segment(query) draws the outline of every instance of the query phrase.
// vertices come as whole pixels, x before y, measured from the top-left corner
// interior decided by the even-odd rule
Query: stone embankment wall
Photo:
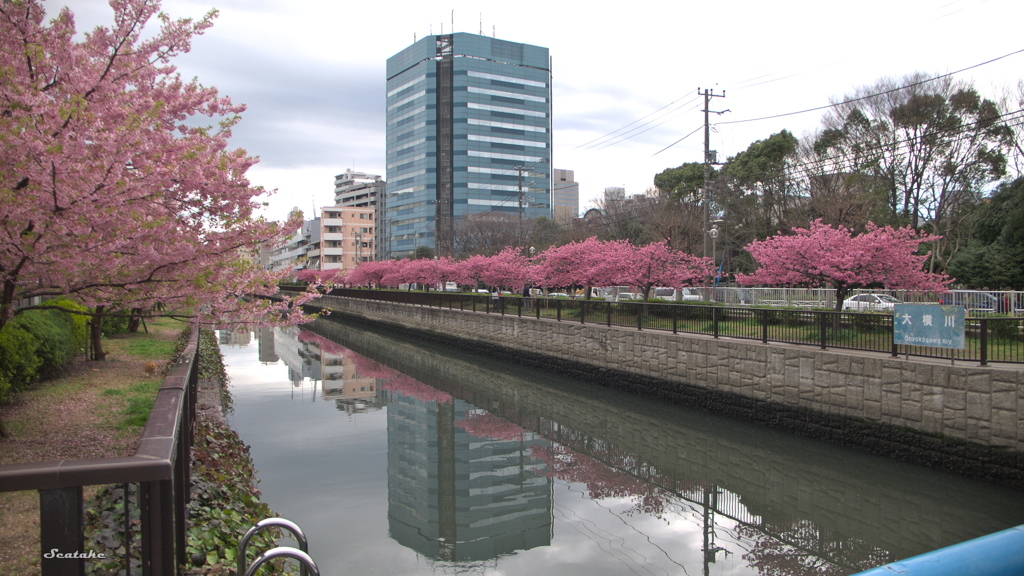
[[[636,395],[594,394],[579,390],[583,386],[533,370],[525,374],[503,369],[506,364],[480,366],[475,356],[437,355],[434,348],[411,344],[412,338],[396,338],[391,330],[363,329],[350,318],[326,318],[305,327],[428,384],[581,453],[601,459],[608,455],[605,451],[627,453],[628,472],[675,494],[695,485],[724,488],[764,523],[785,526],[795,518],[809,519],[815,525],[888,550],[897,558],[913,556],[962,541],[962,526],[976,526],[979,533],[994,532],[1020,521],[1015,511],[980,493],[950,483],[947,475],[929,474],[894,462],[884,468],[871,456],[786,434],[767,434],[759,425],[731,422],[723,427],[721,418],[696,410],[680,410],[641,400]]]
[[[1024,369],[1018,366],[978,367],[924,359],[907,360],[876,354],[771,344],[564,322],[324,296],[320,302],[325,308],[410,330],[430,333],[439,339],[456,339],[459,344],[595,381],[818,437],[889,454],[919,445],[954,444],[943,451],[964,452],[956,441],[997,448],[1009,455],[1011,467],[1024,469]]]

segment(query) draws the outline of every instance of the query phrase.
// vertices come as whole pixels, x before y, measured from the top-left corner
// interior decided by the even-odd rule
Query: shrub
[[[31,335],[37,342],[35,353],[41,362],[39,376],[44,379],[50,378],[59,373],[66,367],[73,353],[72,333],[73,325],[65,313],[58,310],[28,310],[15,317],[10,323],[22,329]]]
[[[37,379],[42,361],[36,352],[40,344],[29,332],[10,321],[0,331],[0,379],[4,379],[8,384],[8,392],[16,392],[22,390]]]
[[[126,312],[117,310],[110,310],[101,318],[102,333],[108,336],[129,333],[129,328],[130,318]]]
[[[998,340],[1018,340],[1021,336],[1021,323],[1020,319],[1014,318],[1008,319],[988,319],[988,326],[991,337]]]
[[[11,384],[4,374],[0,372],[0,401],[6,399],[10,392]],[[3,430],[2,423],[0,423],[0,436],[4,435],[3,434]]]
[[[74,352],[75,354],[83,352],[87,342],[88,336],[88,325],[90,317],[85,313],[90,312],[88,308],[65,297],[44,302],[43,306],[52,306],[81,312],[84,314],[79,314],[65,313],[64,315],[70,322],[70,331]]]

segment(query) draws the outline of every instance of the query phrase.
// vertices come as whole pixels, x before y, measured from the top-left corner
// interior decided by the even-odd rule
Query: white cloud
[[[453,31],[470,32],[549,47],[553,58],[555,167],[575,170],[584,205],[608,186],[625,186],[630,194],[644,191],[661,169],[702,159],[702,131],[655,157],[655,153],[703,124],[702,102],[691,103],[664,123],[607,148],[577,148],[650,114],[672,101],[690,102],[701,87],[726,92],[726,98],[714,99],[711,110],[732,110],[714,120],[735,122],[818,107],[886,76],[900,77],[913,72],[949,73],[1020,49],[1018,29],[1024,10],[1019,0],[919,0],[900,2],[868,0],[854,4],[799,0],[770,3],[750,0],[706,4],[639,2],[596,10],[577,2],[523,2],[496,4],[459,0],[442,5],[424,2],[367,3],[277,0],[230,0],[216,3],[221,12],[213,28],[194,42],[193,52],[181,59],[181,71],[249,105],[233,141],[263,159],[252,180],[264,178],[297,202],[317,188],[329,189],[334,175],[346,168],[382,172],[384,164],[384,69],[386,59],[425,34]],[[817,126],[820,111],[769,120],[722,125],[711,134],[711,146],[723,159],[784,128],[799,136]],[[961,74],[988,94],[1020,79],[1024,53]],[[110,21],[109,8],[93,0],[71,0],[81,28]],[[163,9],[172,16],[202,16],[210,5],[189,0],[169,0]]]

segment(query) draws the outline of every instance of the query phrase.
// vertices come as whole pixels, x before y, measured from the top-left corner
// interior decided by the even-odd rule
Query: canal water
[[[228,420],[251,449],[265,502],[280,515],[299,524],[310,539],[310,551],[324,575],[375,575],[480,574],[509,576],[700,575],[845,575],[1024,523],[1024,494],[623,393],[478,356],[331,320],[319,320],[309,326],[220,333],[234,405]]]

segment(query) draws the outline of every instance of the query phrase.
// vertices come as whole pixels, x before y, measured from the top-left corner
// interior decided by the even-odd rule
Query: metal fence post
[[[762,343],[767,345],[768,341],[768,322],[769,310],[762,310],[760,314],[761,319],[762,331]]]
[[[173,506],[173,492],[170,480],[156,480],[140,483],[140,508],[142,513],[141,524],[143,576],[173,576],[175,572],[175,536],[173,532],[174,515]]]
[[[712,325],[713,337],[718,340],[719,337],[719,322],[720,318],[719,309],[716,305],[715,307],[712,307]]]
[[[820,328],[820,348],[824,351],[827,347],[827,329],[828,315],[825,313],[818,313]]]
[[[988,318],[981,318],[980,322],[980,366],[987,366],[988,356]]]
[[[42,551],[41,568],[41,576],[77,576],[85,574],[84,557],[61,557],[57,555],[71,555],[84,552],[84,520],[83,493],[81,485],[72,487],[39,490],[40,500],[40,547]]]

